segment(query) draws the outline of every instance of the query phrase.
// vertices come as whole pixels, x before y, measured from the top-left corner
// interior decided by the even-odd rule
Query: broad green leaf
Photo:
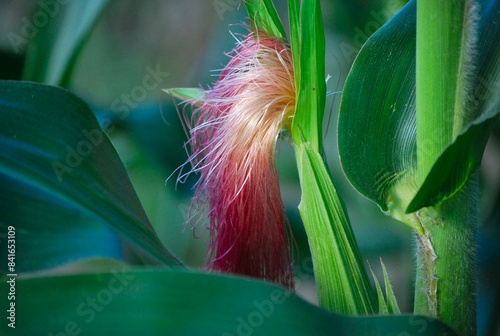
[[[302,144],[296,151],[302,195],[299,209],[308,238],[312,258],[320,305],[331,311],[344,314],[375,314],[376,304],[362,260],[358,250],[356,241],[342,203],[337,194],[321,155],[313,150],[308,144]]]
[[[303,1],[300,10],[300,49],[298,53],[301,56],[299,60],[294,59],[294,63],[299,62],[298,69],[299,67],[296,109],[292,124],[292,137],[296,145],[300,145],[304,141],[309,142],[314,150],[318,151],[322,151],[321,136],[326,94],[325,69],[325,36],[320,5],[319,0],[311,0],[309,1]],[[294,37],[294,44],[298,40]],[[293,56],[297,55],[296,49]]]
[[[94,216],[84,213],[71,204],[52,194],[34,186],[0,173],[0,212],[2,216],[0,223],[0,244],[4,246],[8,232],[14,233],[16,240],[16,272],[23,272],[41,270],[92,256],[105,256],[120,259],[124,258],[122,244],[118,236],[110,227]],[[7,248],[1,248],[0,253],[0,271],[8,270]]]
[[[415,1],[411,1],[370,38],[359,53],[346,81],[340,110],[338,134],[339,152],[344,172],[352,184],[361,194],[374,201],[385,211],[420,232],[421,228],[416,218],[405,216],[406,212],[410,213],[424,206],[434,205],[455,194],[464,184],[480,162],[492,118],[499,112],[498,99],[498,46],[494,43],[498,29],[492,28],[498,18],[498,1],[492,6],[486,6],[480,25],[479,49],[475,83],[471,91],[474,97],[466,106],[475,117],[440,155],[423,184],[418,182],[417,163],[415,99],[415,64],[416,22]],[[428,143],[432,144],[434,138],[428,138]],[[481,87],[485,80],[488,85]]]
[[[426,335],[455,335],[449,328],[440,322],[424,316],[387,316],[349,317],[330,313],[306,302],[291,292],[270,284],[242,278],[174,270],[152,269],[133,269],[111,263],[107,272],[101,270],[95,273],[88,273],[88,268],[82,273],[45,276],[35,275],[15,278],[16,297],[15,302],[15,329],[10,328],[6,318],[0,326],[0,333],[7,335],[57,335],[61,333],[88,335],[244,335],[371,335],[421,335],[424,329]],[[0,295],[6,299],[10,278],[4,276],[0,281]],[[12,301],[1,299],[0,307],[4,315]]]
[[[53,251],[45,257],[47,263],[63,262],[61,254],[68,253],[67,261],[88,256],[88,248],[83,247],[82,237],[98,237],[97,241],[86,241],[90,247],[95,242],[95,255],[114,256],[108,253],[103,254],[101,244],[107,244],[104,237],[113,237],[112,231],[120,236],[122,248],[135,262],[158,263],[174,266],[181,264],[160,242],[152,228],[135,193],[124,168],[108,138],[101,129],[91,110],[83,101],[64,89],[30,82],[0,82],[1,99],[0,104],[0,140],[2,147],[0,154],[0,172],[3,180],[13,182],[2,190],[2,198],[8,198],[13,185],[23,188],[12,193],[17,199],[13,209],[20,215],[19,220],[11,215],[7,217],[10,222],[1,222],[2,231],[9,225],[15,225],[21,244],[29,244],[31,250],[18,253],[38,254],[38,250]],[[37,218],[30,214],[30,204],[45,200],[34,209]],[[110,238],[110,245],[116,245],[115,238]],[[47,213],[40,207],[47,204]],[[59,243],[54,242],[59,238],[66,240]],[[76,249],[67,251],[73,244]],[[73,225],[77,232],[71,231]],[[79,217],[85,222],[79,223]]]
[[[28,49],[23,77],[24,80],[42,82],[55,85],[67,86],[69,78],[79,54],[97,21],[109,2],[108,0],[90,0],[86,1],[70,1],[61,2],[55,1],[48,3],[37,9],[42,13],[47,13],[49,17],[48,23],[38,30]]]
[[[376,32],[366,43],[358,55],[347,78],[343,93],[339,116],[338,137],[339,154],[344,172],[354,187],[362,194],[377,203],[383,211],[392,211],[393,216],[398,217],[393,211],[403,213],[418,187],[416,171],[415,68],[415,3],[413,0]],[[407,223],[419,231],[418,223]]]
[[[286,39],[286,35],[283,27],[279,17],[272,0],[245,0],[244,3],[248,13],[251,22],[255,30],[259,30],[265,32],[268,36],[272,36],[281,38]]]

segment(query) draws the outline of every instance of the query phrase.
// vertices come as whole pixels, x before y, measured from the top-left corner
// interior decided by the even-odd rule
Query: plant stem
[[[436,160],[444,149],[449,145],[460,130],[462,115],[462,104],[464,88],[464,58],[466,46],[464,39],[467,35],[466,9],[468,8],[466,0],[441,1],[429,0],[418,0],[417,5],[417,40],[416,63],[416,94],[417,116],[417,140],[419,180],[421,184]]]
[[[454,197],[442,203],[438,209],[423,209],[418,214],[421,223],[425,228],[425,235],[416,233],[418,250],[416,287],[415,294],[415,313],[429,315],[440,319],[451,326],[461,335],[474,335],[476,328],[476,312],[475,281],[474,276],[476,261],[475,253],[476,245],[476,226],[478,214],[478,185],[476,176],[473,176],[466,186]]]
[[[435,162],[461,131],[467,120],[466,112],[463,108],[467,89],[467,70],[470,66],[467,56],[471,43],[468,43],[471,21],[470,9],[471,1],[467,0],[438,1],[432,0],[417,0],[416,97],[418,179],[421,186]],[[414,214],[424,230],[416,233],[418,250],[417,257],[417,274],[415,296],[415,313],[431,315],[446,322],[461,335],[475,335],[475,287],[474,283],[478,185],[476,179],[471,177],[469,181],[456,195],[436,206],[422,209]]]

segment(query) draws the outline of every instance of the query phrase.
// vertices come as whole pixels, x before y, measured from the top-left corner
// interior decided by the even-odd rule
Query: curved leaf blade
[[[124,259],[122,244],[118,236],[110,227],[94,216],[87,215],[62,199],[33,186],[0,174],[0,212],[2,216],[0,223],[0,246],[6,246],[6,239],[9,231],[14,233],[16,250],[16,264],[15,268],[17,273],[47,269],[59,265],[94,256]],[[8,271],[8,252],[6,248],[0,248],[0,271]]]
[[[101,335],[117,334],[164,335],[234,335],[255,333],[261,335],[285,334],[290,335],[387,335],[391,334],[420,335],[424,325],[426,334],[438,335],[455,335],[447,326],[430,318],[419,316],[392,316],[350,317],[332,314],[310,304],[283,288],[266,283],[240,278],[209,274],[157,269],[142,270],[124,268],[112,265],[111,271],[94,273],[23,277],[16,280],[16,333],[23,335],[42,335],[81,331],[82,334]],[[8,286],[5,278],[0,278],[0,292],[3,296]],[[1,323],[0,330],[3,334],[11,330],[6,323]],[[8,308],[8,300],[1,300],[0,307],[5,312]]]
[[[79,212],[90,218],[98,218],[106,223],[123,239],[123,248],[132,250],[133,255],[140,261],[150,263],[161,263],[172,266],[182,265],[160,242],[146,216],[124,168],[108,138],[101,129],[91,110],[83,101],[64,89],[28,82],[0,82],[0,113],[2,120],[0,127],[0,141],[3,146],[0,155],[0,173],[12,180],[18,181],[51,196],[64,204],[68,203]],[[53,230],[48,223],[36,221],[23,221],[15,224],[25,224],[27,232],[40,225],[48,227],[46,232]],[[58,227],[65,228],[68,223],[61,214],[58,218]],[[24,203],[18,204],[20,211],[29,211]],[[46,216],[39,221],[47,220]]]
[[[465,186],[471,175],[481,163],[483,153],[491,131],[493,126],[493,117],[487,120],[469,127],[466,132],[458,136],[455,140],[438,158],[421,186],[416,194],[408,205],[406,211],[407,214],[412,213],[424,207],[433,206],[447,199],[456,194],[458,190]]]
[[[351,183],[360,193],[377,203],[384,212],[391,207],[389,201],[394,184],[401,180],[410,190],[416,191],[416,170],[415,67],[415,4],[413,0],[376,32],[366,43],[358,55],[347,78],[342,99],[338,124],[338,144],[340,159],[345,173]]]
[[[36,81],[56,85],[66,86],[71,72],[75,64],[78,54],[83,47],[98,19],[109,2],[108,0],[91,0],[87,1],[55,2],[45,4],[44,8],[39,8],[40,12],[49,14],[49,22],[38,31],[28,50],[23,76],[24,80]]]

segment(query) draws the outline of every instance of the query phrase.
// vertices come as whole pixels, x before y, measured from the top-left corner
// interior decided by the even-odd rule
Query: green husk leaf
[[[251,22],[255,30],[262,31],[268,35],[280,38],[286,39],[286,34],[272,0],[245,0],[244,2]]]
[[[342,203],[337,194],[321,155],[315,151],[307,144],[303,144],[296,148],[296,152],[302,195],[299,209],[307,234],[314,266],[315,278],[318,289],[319,300],[321,306],[331,311],[344,314],[371,314],[375,312],[376,303],[370,286],[369,281],[358,250],[356,241]]]
[[[292,49],[296,71],[297,94],[296,111],[292,124],[292,137],[294,142],[302,194],[299,210],[307,233],[313,261],[320,305],[331,311],[346,314],[374,314],[376,304],[365,269],[361,260],[355,239],[340,199],[337,194],[322,157],[322,130],[321,126],[324,112],[326,91],[325,76],[325,37],[319,0],[303,1],[300,10],[298,2],[292,1],[289,6],[292,34]],[[296,21],[300,12],[300,22]]]
[[[326,94],[325,69],[325,37],[320,4],[319,0],[303,1],[300,13],[300,55],[297,94],[296,110],[292,125],[292,137],[296,145],[300,145],[304,141],[308,142],[313,150],[320,152],[322,149],[322,122],[324,113]]]
[[[297,88],[299,87],[300,71],[300,45],[301,41],[300,36],[301,36],[300,25],[300,5],[299,0],[288,0],[288,10],[290,26],[290,42],[291,46],[294,69],[295,84]]]

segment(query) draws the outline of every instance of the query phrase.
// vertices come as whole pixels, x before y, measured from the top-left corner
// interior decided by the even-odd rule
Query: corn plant
[[[229,60],[210,88],[167,88],[163,91],[181,101],[178,110],[187,134],[187,162],[177,170],[181,183],[191,174],[200,175],[186,221],[206,225],[210,235],[207,259],[202,269],[192,269],[161,243],[136,194],[117,152],[88,104],[66,89],[78,56],[107,1],[97,0],[69,3],[65,9],[43,3],[45,11],[61,12],[65,20],[51,22],[32,42],[21,81],[0,81],[0,185],[1,311],[7,314],[0,327],[4,335],[102,335],[115,334],[166,335],[313,335],[472,335],[476,334],[475,257],[479,186],[476,173],[490,132],[500,109],[500,1],[411,1],[363,44],[343,87],[337,133],[339,154],[345,175],[357,191],[376,203],[380,209],[413,230],[417,247],[414,312],[402,315],[383,263],[384,290],[374,275],[372,286],[345,207],[326,162],[323,123],[326,97],[325,36],[320,0],[288,0],[288,34],[271,0],[247,0],[243,3],[248,15],[248,33],[237,38]],[[314,268],[319,307],[308,303],[294,293],[295,281],[290,234],[274,161],[277,140],[282,132],[290,134],[301,188],[300,215],[306,232]]]

